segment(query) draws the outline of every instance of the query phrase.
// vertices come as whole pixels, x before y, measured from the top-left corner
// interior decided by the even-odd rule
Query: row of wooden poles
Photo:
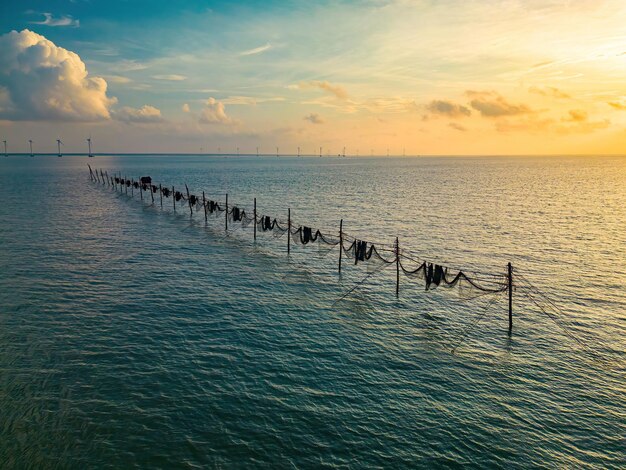
[[[513,286],[513,270],[512,265],[509,261],[507,265],[508,316],[508,328],[509,336],[512,332],[513,324],[512,306]],[[88,164],[90,173],[91,180],[103,184],[117,188],[117,184],[114,177],[109,177],[108,172],[101,170],[102,169],[93,171]],[[395,237],[394,250],[396,269],[396,297],[399,298],[400,274],[400,257],[399,238]],[[341,274],[342,265],[343,245],[343,219],[341,219],[339,229],[339,249],[338,270]],[[287,252],[289,255],[291,251],[291,211],[288,207]],[[253,235],[255,242],[257,239],[257,201],[254,197],[253,220]],[[202,203],[204,210],[205,222],[208,222],[207,202],[204,190],[202,193]],[[225,230],[228,230],[228,195],[226,192],[225,197]],[[188,205],[191,215],[193,215],[193,208],[189,197],[190,195],[187,185],[185,185]],[[163,208],[163,186],[159,184],[160,207]],[[175,186],[171,187],[174,212],[176,209]],[[138,180],[141,200],[143,201],[143,185]],[[134,186],[135,180],[131,178],[131,196],[134,196]],[[122,187],[128,195],[128,185],[120,185],[120,191],[122,191]],[[150,184],[150,192],[152,204],[154,202],[154,193]],[[120,175],[116,176],[122,181],[128,181],[128,179]]]

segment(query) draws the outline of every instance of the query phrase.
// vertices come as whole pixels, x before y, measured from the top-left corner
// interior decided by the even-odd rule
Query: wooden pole
[[[193,215],[193,210],[190,198],[189,189],[188,191],[188,186],[185,184],[186,191],[188,203],[190,210],[191,215]]]
[[[175,212],[176,208],[175,188],[176,187],[172,186],[172,197],[174,210]]]
[[[343,225],[343,219],[340,220],[339,239],[340,237],[339,246],[339,256],[338,269],[339,273],[341,273],[342,263],[343,241],[343,229],[342,231]]]
[[[396,296],[398,299],[399,295],[399,291],[400,273],[400,262],[399,245],[399,241],[397,236],[396,239],[396,267],[397,273],[396,292]]]
[[[513,286],[512,271],[512,266],[509,261],[507,268],[508,268],[508,286],[509,308],[509,327],[508,332],[511,336],[513,326],[512,307]]]
[[[161,210],[163,207],[162,190],[162,187],[160,183],[159,186],[160,202]]]
[[[225,211],[225,230],[228,230],[228,194],[226,194]]]
[[[143,183],[140,182],[139,188],[140,190],[140,196],[142,202],[143,200]]]
[[[124,180],[124,184],[125,190],[126,196],[128,192],[128,185],[126,183],[127,179],[125,175]]]
[[[94,180],[93,175],[92,169],[91,168],[89,164],[88,165],[88,166],[90,174],[90,180],[92,181]]]
[[[150,190],[152,204],[154,204],[154,200],[152,184],[150,184],[149,187],[149,192]]]
[[[291,226],[290,207],[288,210],[288,234],[287,232],[288,238],[288,254],[290,253],[291,231]]]
[[[254,211],[253,209],[254,220],[253,225],[254,223],[254,239],[256,242],[257,236],[257,201],[255,197],[254,200]]]
[[[131,179],[131,197],[134,197],[134,179]]]
[[[208,221],[207,211],[206,204],[205,193],[203,190],[202,194],[203,200],[203,204],[205,216],[205,223],[209,222]]]

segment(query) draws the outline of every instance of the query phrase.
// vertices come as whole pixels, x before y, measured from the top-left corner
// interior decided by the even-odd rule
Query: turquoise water
[[[626,464],[625,332],[626,322],[626,157],[353,159],[315,158],[215,158],[184,156],[108,157],[11,157],[0,159],[0,468],[390,467],[624,468]],[[254,244],[251,227],[224,229],[223,219],[190,216],[187,208],[132,197],[89,182],[87,164],[135,178],[149,173],[155,180],[223,200],[251,209],[256,196],[259,211],[287,219],[287,206],[296,222],[337,232],[340,218],[349,234],[392,244],[398,235],[401,247],[421,254],[425,259],[482,272],[503,274],[507,261],[559,306],[559,324],[610,363],[599,361],[530,302],[520,281],[514,296],[514,333],[508,338],[506,297],[467,299],[452,290],[424,291],[423,285],[401,277],[400,299],[395,299],[395,272],[345,264],[341,277],[337,272],[338,251],[296,246],[287,257],[285,239],[262,233]],[[369,273],[373,276],[344,300],[334,303]]]

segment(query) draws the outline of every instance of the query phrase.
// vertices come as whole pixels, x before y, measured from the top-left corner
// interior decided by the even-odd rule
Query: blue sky
[[[0,78],[0,132],[20,141],[35,132],[47,141],[62,134],[70,147],[80,143],[88,132],[107,151],[190,151],[236,147],[252,152],[258,146],[271,152],[277,145],[293,153],[298,145],[310,152],[322,146],[337,154],[345,145],[350,153],[430,153],[493,153],[616,152],[626,133],[626,37],[622,20],[626,15],[626,4],[616,0],[544,1],[486,0],[482,2],[409,0],[357,2],[295,2],[91,1],[3,2],[0,18],[0,35],[29,30],[1,43],[11,57],[23,56],[37,42],[49,50],[75,53],[88,72],[83,85],[63,91],[42,77],[49,63],[30,64],[37,74],[20,69],[20,60],[14,59],[21,81],[12,83],[10,71]],[[60,73],[80,75],[81,64],[72,60],[75,70],[62,72],[61,59],[55,65]],[[19,102],[27,93],[41,101]]]

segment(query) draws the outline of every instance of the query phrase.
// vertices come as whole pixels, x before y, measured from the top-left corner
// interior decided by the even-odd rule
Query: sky
[[[36,152],[56,152],[56,138],[63,140],[65,152],[85,152],[87,137],[92,137],[95,152],[201,152],[264,153],[297,154],[334,154],[361,155],[626,154],[626,3],[622,0],[493,0],[291,1],[235,2],[172,0],[23,0],[0,4],[0,140],[6,140],[10,152],[26,152],[31,138]]]

